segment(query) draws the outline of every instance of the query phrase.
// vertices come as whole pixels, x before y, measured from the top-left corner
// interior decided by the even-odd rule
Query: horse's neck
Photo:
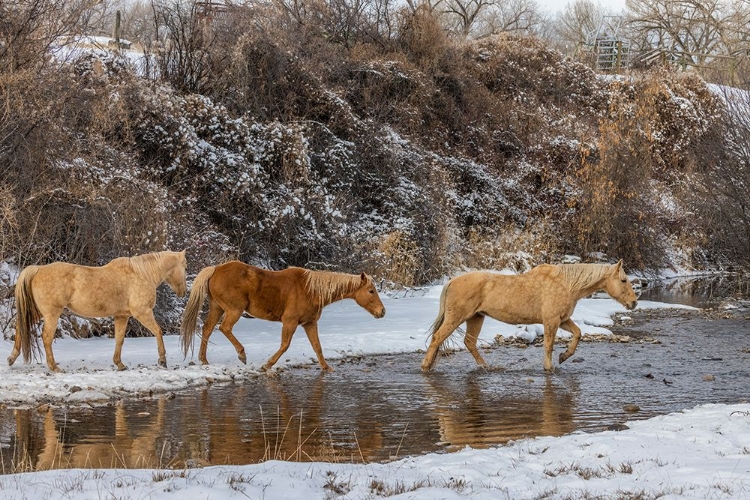
[[[584,287],[579,290],[572,290],[571,292],[574,296],[576,301],[577,301],[594,293],[601,290],[605,288],[606,277],[603,277],[598,280]]]
[[[145,262],[138,262],[130,258],[130,266],[144,279],[154,286],[158,286],[166,280],[168,266],[165,261]]]
[[[312,302],[321,309],[326,306],[344,299],[353,297],[357,287],[350,286],[348,283],[342,282],[329,292],[323,293],[320,289],[316,290],[312,293],[308,292]]]

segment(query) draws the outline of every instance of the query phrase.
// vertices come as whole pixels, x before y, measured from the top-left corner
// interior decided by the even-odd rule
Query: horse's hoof
[[[159,360],[158,364],[160,367],[167,368],[167,364],[165,360]]]
[[[238,358],[242,363],[246,365],[247,363],[247,359],[245,355],[240,355],[242,356],[238,356]]]
[[[14,364],[15,360],[10,355],[7,359],[8,365],[11,366]]]
[[[561,364],[566,361],[569,357],[570,356],[566,356],[565,353],[560,353],[559,358],[559,363]]]
[[[323,366],[322,365],[321,369],[323,372],[327,372],[330,373],[336,371],[331,366],[327,365]]]
[[[125,365],[121,363],[117,365],[117,370],[120,371],[124,371],[128,369],[129,368]]]

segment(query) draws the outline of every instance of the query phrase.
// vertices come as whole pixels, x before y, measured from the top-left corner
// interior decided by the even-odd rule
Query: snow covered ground
[[[422,499],[451,498],[533,499],[538,498],[750,498],[750,404],[702,406],[680,413],[627,423],[631,429],[593,434],[577,433],[565,436],[528,439],[489,449],[425,455],[383,464],[298,463],[274,461],[242,466],[222,466],[182,470],[61,470],[0,476],[0,498],[33,499],[71,498],[82,499],[118,498],[122,499],[291,498],[322,499],[343,498],[360,499],[386,497]],[[194,365],[194,358],[182,359],[175,336],[166,337],[169,369],[157,368],[155,340],[151,338],[125,339],[123,359],[130,369],[124,372],[115,371],[111,361],[114,340],[58,338],[54,345],[55,357],[67,373],[51,375],[40,362],[0,367],[0,397],[7,405],[30,404],[50,400],[62,404],[96,402],[150,391],[172,391],[203,384],[257,375],[258,368],[278,347],[281,324],[243,318],[234,330],[248,352],[248,366],[240,364],[231,345],[217,330],[208,351],[210,367]],[[436,314],[441,286],[382,298],[387,309],[386,318],[376,320],[350,300],[326,308],[320,324],[320,338],[327,358],[378,353],[411,352],[425,348],[426,333]],[[609,297],[581,300],[573,317],[585,333],[608,333],[613,313],[626,311]],[[540,332],[539,327],[515,327],[487,320],[480,339],[491,342],[496,335],[532,337]],[[299,331],[278,367],[308,362],[315,357],[303,332]],[[672,307],[654,302],[639,302],[641,308]],[[12,344],[3,340],[0,349],[9,354]],[[538,369],[542,372],[541,350]]]

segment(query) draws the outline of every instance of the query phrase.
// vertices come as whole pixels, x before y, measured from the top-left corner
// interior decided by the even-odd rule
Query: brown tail
[[[32,280],[39,270],[39,266],[28,266],[19,275],[15,288],[15,302],[17,314],[16,327],[16,336],[20,341],[21,350],[25,363],[30,363],[32,355],[31,335],[33,326],[41,319],[40,314],[33,297],[32,290]],[[39,341],[35,336],[35,341]]]
[[[188,351],[193,349],[193,339],[196,328],[198,316],[201,310],[207,294],[209,281],[213,275],[216,268],[215,266],[208,266],[201,270],[196,277],[193,283],[189,298],[184,310],[183,315],[180,332],[181,340],[181,347],[184,355],[187,356]]]

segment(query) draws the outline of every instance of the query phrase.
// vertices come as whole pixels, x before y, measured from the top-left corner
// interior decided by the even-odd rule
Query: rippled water
[[[750,396],[750,323],[740,309],[729,317],[672,311],[632,313],[633,320],[615,328],[616,333],[631,335],[631,343],[581,343],[577,354],[550,376],[542,372],[542,347],[500,347],[487,350],[484,356],[491,365],[505,370],[479,370],[466,351],[443,357],[434,372],[425,376],[419,370],[421,354],[377,356],[341,361],[333,374],[322,375],[316,367],[287,370],[274,379],[262,376],[255,380],[96,408],[0,409],[0,462],[4,472],[65,467],[138,467],[243,464],[272,459],[370,462],[442,450],[451,451],[467,445],[482,447],[528,436],[565,434],[576,430],[593,431],[634,418],[645,418],[706,403],[747,401]],[[627,413],[625,405],[639,405],[638,413]]]

